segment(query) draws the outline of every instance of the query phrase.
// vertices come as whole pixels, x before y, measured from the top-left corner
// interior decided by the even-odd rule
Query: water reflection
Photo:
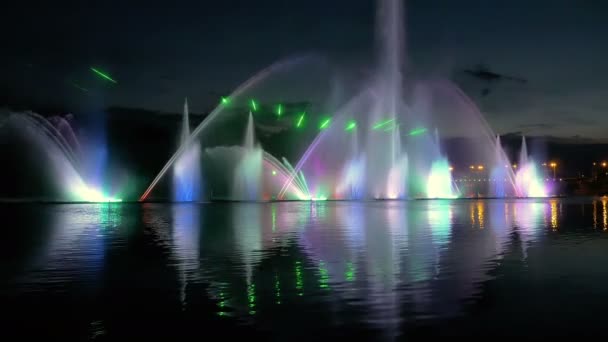
[[[409,322],[467,315],[467,305],[484,294],[484,286],[498,274],[529,264],[528,253],[531,247],[551,243],[557,236],[568,235],[567,214],[571,205],[589,226],[608,228],[608,197],[570,204],[561,199],[533,200],[475,200],[340,202],[306,202],[206,204],[148,204],[142,205],[114,204],[48,207],[45,212],[52,220],[50,232],[39,252],[41,261],[22,275],[21,282],[28,284],[53,283],[64,288],[70,281],[85,284],[95,291],[96,287],[119,288],[127,294],[124,283],[153,284],[163,296],[151,299],[155,304],[162,299],[165,306],[177,304],[185,313],[201,305],[201,295],[211,301],[213,314],[227,320],[234,319],[268,328],[279,327],[289,335],[299,326],[286,312],[296,312],[310,324],[322,330],[353,326],[382,331],[387,338],[398,336]],[[581,205],[590,209],[580,211]]]

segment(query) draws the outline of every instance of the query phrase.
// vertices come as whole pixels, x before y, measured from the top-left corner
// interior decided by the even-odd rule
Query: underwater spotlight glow
[[[83,184],[74,190],[76,196],[79,200],[87,202],[122,202],[122,199],[108,196],[104,195],[101,191],[89,187]]]
[[[348,122],[345,128],[345,131],[350,131],[356,128],[357,124],[356,121],[352,120]]]
[[[258,107],[256,101],[253,99],[250,100],[251,107],[253,111],[257,111]]]
[[[309,200],[314,201],[326,201],[327,199],[327,197],[325,196],[321,196],[317,197],[313,197]]]
[[[296,126],[298,128],[300,128],[302,124],[306,113],[302,113],[299,117],[297,121]]]
[[[452,176],[448,162],[446,159],[443,158],[432,162],[431,169],[427,179],[427,198],[458,198],[454,193],[452,183]]]
[[[276,112],[277,116],[281,116],[283,112],[283,108],[281,104],[278,104],[277,107]]]
[[[331,121],[331,118],[328,118],[324,120],[320,123],[319,129],[323,130],[323,129],[327,128]]]
[[[107,74],[93,67],[89,67],[91,68],[89,69],[102,78],[113,83],[117,84],[118,82],[112,78]]]
[[[427,132],[427,129],[425,128],[416,128],[418,129],[414,129],[407,133],[409,134],[406,135],[411,136],[415,136],[420,135]]]
[[[389,124],[395,121],[394,117],[393,119],[390,119],[378,122],[379,123],[374,124],[372,128],[375,130],[377,130],[384,127]]]

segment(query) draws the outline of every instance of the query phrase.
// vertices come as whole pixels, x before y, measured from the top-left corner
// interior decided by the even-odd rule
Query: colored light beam
[[[374,130],[377,130],[384,127],[385,126],[395,121],[395,119],[390,119],[386,120],[376,123],[373,127]]]
[[[331,121],[331,118],[328,118],[324,120],[320,123],[319,129],[323,130],[324,129],[328,127]]]
[[[93,67],[90,67],[90,70],[102,78],[115,84],[119,83],[107,74]]]
[[[300,128],[302,124],[306,113],[302,113],[297,121],[296,126],[298,128]]]
[[[345,128],[345,131],[350,131],[355,129],[357,125],[356,121],[352,120],[348,122]]]
[[[251,102],[251,107],[253,111],[257,111],[258,107],[256,101],[253,99],[251,99],[250,104]]]
[[[427,130],[426,128],[417,128],[419,129],[414,129],[410,131],[407,135],[410,136],[415,136],[420,135],[428,131]]]
[[[84,92],[88,92],[89,90],[81,86],[76,83],[72,82],[70,82],[70,86],[71,85],[77,89],[82,91]]]
[[[276,112],[277,116],[281,116],[283,112],[283,108],[281,104],[279,104],[278,103]]]

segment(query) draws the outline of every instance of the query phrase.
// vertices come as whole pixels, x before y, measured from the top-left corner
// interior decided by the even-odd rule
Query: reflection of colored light
[[[303,122],[303,121],[305,114],[306,113],[302,113],[298,119],[296,125],[297,128],[300,128]]]
[[[102,78],[111,82],[117,84],[117,81],[112,78],[107,74],[93,67],[89,67],[91,68],[89,69]]]
[[[483,229],[484,227],[484,204],[481,202],[477,202],[477,215],[480,229]]]
[[[603,229],[606,230],[608,229],[608,213],[607,206],[608,202],[606,198],[607,197],[602,197],[602,204],[603,222]]]
[[[281,304],[281,291],[280,282],[278,276],[279,275],[275,275],[275,288],[276,304]]]
[[[356,125],[356,121],[352,120],[348,122],[345,128],[345,131],[350,131],[356,128],[357,124]]]
[[[355,279],[355,270],[354,266],[352,262],[348,262],[346,265],[345,278],[347,281],[354,281]]]
[[[274,204],[271,206],[272,224],[272,231],[275,232],[276,232],[276,204]]]
[[[322,130],[328,127],[329,123],[330,125],[331,118],[326,118],[328,119],[323,120],[318,128]]]
[[[296,284],[296,288],[298,291],[298,296],[303,296],[303,278],[302,269],[300,261],[296,261],[295,266]]]
[[[329,279],[329,276],[328,271],[324,262],[320,260],[319,267],[319,277],[320,275],[319,283],[320,288],[324,289],[328,289],[329,287],[328,283]]]
[[[225,310],[224,312],[226,305],[226,298],[224,292],[221,290],[220,289],[219,296],[219,300],[217,304],[219,309],[218,315],[221,316],[225,316],[226,314]]]
[[[550,204],[551,216],[551,228],[554,229],[554,230],[558,228],[558,224],[557,205],[557,201],[555,200],[551,200]]]
[[[247,288],[248,304],[249,310],[250,308],[249,313],[253,315],[254,314],[256,313],[255,309],[256,303],[255,284],[250,284]]]
[[[596,206],[597,201],[594,200],[593,203],[593,228],[596,229],[597,227],[597,204]]]
[[[281,104],[279,104],[278,103],[276,112],[277,116],[281,116],[283,112],[283,108]]]

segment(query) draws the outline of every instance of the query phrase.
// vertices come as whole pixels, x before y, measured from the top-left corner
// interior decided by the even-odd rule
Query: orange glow
[[[549,164],[551,168],[553,168],[557,167],[557,163],[556,162],[552,162]]]
[[[477,167],[478,170],[483,170],[484,168],[484,166],[482,165],[480,165],[478,166]]]

